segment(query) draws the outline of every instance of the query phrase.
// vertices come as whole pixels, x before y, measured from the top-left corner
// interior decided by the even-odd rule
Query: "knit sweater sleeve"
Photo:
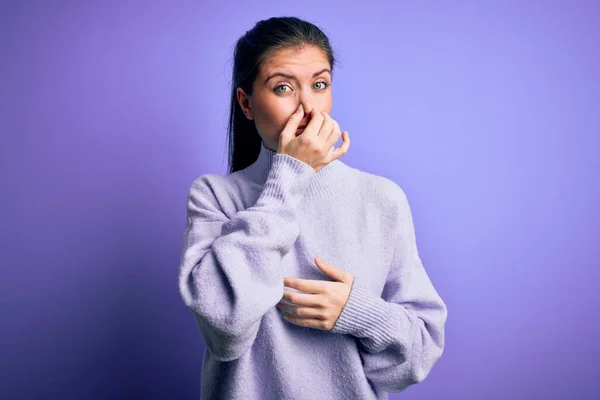
[[[276,154],[263,189],[254,205],[227,217],[216,200],[214,184],[205,175],[195,180],[189,191],[187,205],[187,221],[179,270],[179,290],[184,303],[192,310],[209,352],[219,361],[232,361],[243,355],[253,344],[263,315],[280,301],[284,293],[282,259],[290,250],[299,235],[299,227],[296,210],[303,192],[315,173],[311,166],[286,154]]]
[[[447,317],[447,308],[429,278],[418,252],[412,215],[406,195],[400,189],[399,208],[399,233],[395,237],[394,255],[386,283],[381,298],[366,290],[359,279],[355,278],[348,300],[332,331],[337,333],[354,335],[358,340],[359,348],[366,376],[377,386],[388,392],[400,392],[410,385],[423,381],[442,354],[445,342],[445,324]]]

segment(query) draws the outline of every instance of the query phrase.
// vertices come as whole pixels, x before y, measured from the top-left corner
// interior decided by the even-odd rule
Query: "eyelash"
[[[324,80],[321,81],[315,82],[315,84],[317,84],[321,83],[325,84],[325,87],[321,89],[316,89],[322,91],[327,89],[330,85],[330,83]],[[286,86],[290,86],[286,84],[282,84],[277,86],[273,89],[275,93],[282,94],[287,92],[285,92],[276,90],[278,89],[278,88]]]

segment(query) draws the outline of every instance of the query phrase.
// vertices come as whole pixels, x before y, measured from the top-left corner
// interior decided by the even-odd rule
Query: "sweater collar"
[[[353,169],[338,159],[332,161],[316,172],[311,182],[306,190],[305,195],[318,197],[329,194],[335,194],[347,185],[350,178],[349,172]],[[274,150],[272,150],[265,146],[264,142],[261,142],[260,152],[255,162],[243,170],[245,175],[252,181],[260,185],[264,185],[267,179],[272,166],[274,157],[278,153]]]

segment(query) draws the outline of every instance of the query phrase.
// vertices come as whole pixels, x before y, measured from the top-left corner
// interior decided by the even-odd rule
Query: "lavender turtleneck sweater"
[[[200,176],[192,183],[187,200],[187,218],[179,274],[179,290],[184,302],[192,311],[206,345],[202,366],[201,399],[289,400],[388,399],[388,392],[398,392],[425,379],[443,352],[447,309],[428,276],[418,253],[412,216],[407,198],[401,188],[391,180],[352,168],[338,159],[328,164],[317,173],[307,164],[286,154],[278,154],[263,145],[257,160],[246,169],[227,175],[207,174]],[[333,281],[314,264],[316,256],[355,276],[349,297],[333,329],[329,331],[296,325],[285,320],[276,305],[284,297],[283,277]]]

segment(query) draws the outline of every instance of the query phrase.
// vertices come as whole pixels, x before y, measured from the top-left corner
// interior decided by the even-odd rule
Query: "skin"
[[[329,126],[335,126],[339,135],[339,125],[329,117],[332,107],[331,78],[330,65],[325,53],[319,48],[314,46],[307,46],[300,49],[281,49],[269,57],[262,65],[253,86],[253,93],[250,97],[239,87],[236,93],[238,101],[247,118],[254,120],[259,134],[268,148],[277,151],[281,135],[286,126],[292,126],[296,137],[302,134],[302,130],[295,131],[297,126],[307,125],[314,118],[315,122],[328,121]],[[326,275],[335,281],[311,280],[292,277],[284,277],[284,286],[300,291],[284,290],[283,299],[275,306],[284,313],[284,319],[295,325],[330,331],[338,319],[349,297],[354,277],[347,272],[315,256],[315,265]],[[346,152],[349,142],[348,133],[344,131],[344,143],[342,149],[331,156],[326,162]],[[326,142],[322,135],[319,142],[329,148],[335,143]],[[299,104],[304,109],[298,114]],[[292,123],[294,114],[298,120]],[[308,132],[314,132],[309,126]],[[276,74],[285,74],[287,77]],[[316,140],[314,135],[311,140]]]
[[[275,306],[284,313],[284,319],[295,325],[329,331],[334,327],[345,306],[350,295],[354,278],[351,274],[315,256],[315,264],[324,274],[332,278],[334,282],[322,280],[312,280],[293,277],[284,277],[284,285],[298,290],[302,292],[284,290],[283,299]]]
[[[278,50],[263,62],[253,86],[253,94],[249,97],[242,88],[238,88],[236,93],[238,101],[247,118],[254,121],[259,134],[268,148],[276,151],[278,147],[279,137],[290,117],[298,108],[299,103],[303,106],[304,114],[299,126],[307,125],[310,120],[316,113],[323,112],[330,114],[332,109],[331,74],[331,67],[325,54],[320,48],[313,46],[306,46],[300,49],[294,48],[286,48]],[[279,73],[289,75],[289,77],[278,75]]]

